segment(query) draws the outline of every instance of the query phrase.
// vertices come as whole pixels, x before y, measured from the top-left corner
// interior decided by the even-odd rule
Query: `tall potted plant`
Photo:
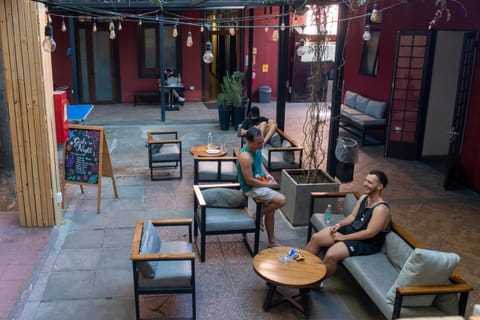
[[[311,192],[339,191],[339,183],[325,172],[322,167],[326,156],[326,151],[323,145],[324,138],[328,136],[327,131],[330,111],[326,102],[326,90],[324,90],[328,85],[328,78],[322,60],[327,47],[326,28],[326,15],[328,7],[313,7],[314,12],[312,16],[316,18],[317,33],[314,45],[304,49],[311,50],[315,58],[311,65],[309,92],[310,96],[308,109],[303,127],[304,139],[303,145],[304,149],[303,169],[282,169],[281,184],[281,192],[286,195],[287,200],[286,204],[281,210],[288,220],[294,225],[308,225],[310,196]],[[328,198],[323,202],[318,201],[316,210],[322,211],[328,206]]]
[[[233,109],[241,105],[241,84],[237,81],[231,76],[227,74],[227,75],[223,77],[223,80],[221,84],[221,93],[217,96],[217,100],[221,130],[228,130],[229,128],[231,114]]]
[[[232,124],[235,130],[239,127],[237,126],[242,123],[245,118],[246,112],[246,107],[248,103],[248,98],[243,96],[243,85],[242,85],[245,75],[243,72],[235,71],[231,77],[235,82],[235,87],[238,91],[240,96],[240,104],[237,99],[232,107]],[[237,98],[238,99],[238,95]]]

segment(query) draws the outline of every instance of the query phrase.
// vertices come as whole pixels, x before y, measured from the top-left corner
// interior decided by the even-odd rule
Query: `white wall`
[[[422,156],[444,156],[448,154],[449,144],[449,137],[448,132],[451,127],[455,103],[459,70],[460,57],[462,49],[463,37],[463,32],[447,31],[439,31],[437,37],[433,68],[430,94],[427,114]]]

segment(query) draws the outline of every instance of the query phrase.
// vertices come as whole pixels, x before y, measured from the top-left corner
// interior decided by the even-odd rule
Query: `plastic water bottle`
[[[208,134],[207,143],[207,147],[208,151],[210,149],[212,149],[213,145],[213,139],[212,132],[210,132]]]
[[[332,207],[331,203],[330,205],[329,203],[324,213],[324,220],[325,224],[329,225],[331,221]]]

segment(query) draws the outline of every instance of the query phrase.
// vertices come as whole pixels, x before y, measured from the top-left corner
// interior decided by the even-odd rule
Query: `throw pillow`
[[[405,263],[408,259],[414,249],[404,240],[395,232],[391,231],[386,236],[385,243],[384,248],[385,246],[385,253],[388,259],[399,272],[403,267]]]
[[[356,109],[364,113],[366,112],[367,107],[369,100],[369,99],[360,95],[358,95],[356,101]]]
[[[288,162],[289,163],[294,163],[295,161],[295,156],[293,151],[283,151],[283,155],[284,161]],[[288,140],[284,140],[282,143],[281,147],[287,148],[292,146],[290,142]]]
[[[270,139],[269,143],[274,147],[281,147],[282,145],[282,140],[281,136],[277,133],[274,133]]]
[[[350,91],[346,91],[344,99],[344,104],[352,108],[356,108],[356,101],[358,94]]]
[[[387,293],[387,299],[389,303],[394,303],[397,287],[431,285],[439,285],[448,284],[450,276],[454,269],[460,261],[460,257],[456,254],[416,248],[409,257],[402,268],[396,281]],[[431,306],[436,295],[422,295],[420,296],[411,296],[403,298],[402,306]]]
[[[382,119],[384,116],[386,107],[386,103],[384,102],[369,100],[366,109],[365,113],[374,117],[378,119]]]
[[[159,253],[161,245],[161,241],[157,231],[154,226],[150,220],[144,222],[140,250],[140,254],[154,254]],[[147,278],[154,278],[157,265],[157,261],[142,261],[138,263],[139,269],[143,276]]]
[[[243,208],[246,204],[247,198],[242,191],[236,189],[224,188],[212,188],[201,191],[206,203],[208,207],[233,208]]]

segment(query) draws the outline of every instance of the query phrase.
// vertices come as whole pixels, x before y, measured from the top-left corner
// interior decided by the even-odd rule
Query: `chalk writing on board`
[[[69,138],[66,143],[65,162],[65,180],[93,184],[98,184],[98,179],[100,143],[101,132],[98,130],[71,128],[69,130]]]

